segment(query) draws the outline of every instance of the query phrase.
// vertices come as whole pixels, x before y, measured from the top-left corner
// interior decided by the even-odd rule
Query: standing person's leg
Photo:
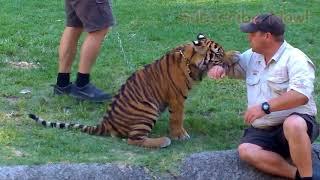
[[[70,73],[71,71],[71,67],[75,57],[77,50],[77,46],[78,40],[82,32],[82,28],[72,27],[66,27],[63,33],[60,41],[59,52],[59,73]]]
[[[81,48],[79,66],[77,79],[75,84],[79,87],[83,87],[89,83],[89,77],[91,69],[95,62],[100,50],[102,42],[103,42],[104,38],[108,31],[108,29],[105,29],[101,30],[88,33],[85,39]]]
[[[103,40],[109,29],[114,23],[112,14],[110,6],[108,1],[106,0],[93,1],[89,0],[79,0],[77,4],[75,4],[76,11],[83,24],[84,30],[88,32],[86,37],[81,48],[80,56],[80,60],[78,72],[76,81],[76,85],[71,92],[71,96],[79,99],[92,101],[97,102],[102,102],[110,99],[111,97],[109,94],[105,93],[90,83],[90,74],[92,67],[95,62],[101,47]]]
[[[104,39],[109,29],[105,29],[93,32],[88,33],[81,48],[80,59],[79,68],[79,72],[84,74],[89,73],[90,73],[91,68],[95,61],[99,53],[101,46],[102,42]]]
[[[65,29],[63,33],[60,41],[59,52],[59,66],[56,85],[54,87],[54,94],[59,94],[57,95],[65,94],[69,94],[71,90],[72,87],[70,81],[70,77],[71,67],[74,60],[77,49],[77,43],[82,32],[83,31],[82,24],[76,13],[71,0],[65,0],[66,25]]]
[[[77,43],[82,31],[82,28],[66,27],[64,31],[60,42],[59,53],[59,71],[57,79],[57,84],[56,84],[58,88],[55,89],[56,94],[60,94],[64,92],[64,90],[66,91],[70,91],[70,85],[71,87],[70,81],[70,77],[71,67],[74,60],[77,49]],[[57,92],[62,89],[61,93]]]

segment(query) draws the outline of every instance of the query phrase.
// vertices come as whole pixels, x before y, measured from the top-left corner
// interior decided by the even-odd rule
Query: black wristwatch
[[[268,102],[264,102],[263,104],[262,102],[261,108],[266,114],[270,114],[270,104]]]

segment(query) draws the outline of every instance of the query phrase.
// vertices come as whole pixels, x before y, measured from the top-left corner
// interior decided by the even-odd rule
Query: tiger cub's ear
[[[192,42],[194,43],[193,44],[197,46],[201,46],[204,41],[202,41],[206,39],[206,37],[201,33],[200,32],[197,36],[197,40]]]
[[[200,44],[200,42],[196,40],[197,41],[193,41],[193,43],[195,46],[199,46]]]
[[[203,39],[206,39],[206,37],[201,33],[200,32],[197,36],[197,40],[200,41]]]

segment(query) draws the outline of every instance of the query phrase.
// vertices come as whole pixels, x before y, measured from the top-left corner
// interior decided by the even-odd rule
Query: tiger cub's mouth
[[[223,62],[222,59],[216,57],[216,58],[204,60],[199,63],[198,66],[199,70],[203,72],[206,72],[214,66],[218,65],[223,66]]]

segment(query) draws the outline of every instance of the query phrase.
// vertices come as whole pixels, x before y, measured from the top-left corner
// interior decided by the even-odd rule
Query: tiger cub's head
[[[189,62],[190,75],[193,79],[198,80],[202,80],[202,76],[210,69],[215,65],[223,65],[224,50],[219,44],[212,40],[206,37],[202,34],[197,35],[197,40],[193,41],[193,43],[186,46],[184,48],[182,53],[185,55],[183,55]]]

